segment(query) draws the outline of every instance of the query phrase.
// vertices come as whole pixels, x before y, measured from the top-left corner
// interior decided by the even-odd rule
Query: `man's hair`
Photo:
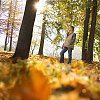
[[[71,27],[74,32],[74,26],[71,26]]]

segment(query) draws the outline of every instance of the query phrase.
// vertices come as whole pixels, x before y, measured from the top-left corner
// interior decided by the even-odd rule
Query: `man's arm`
[[[65,43],[65,41],[68,36],[68,34],[66,34],[64,42],[62,46],[62,49],[66,46],[64,45]]]
[[[74,33],[72,37],[71,43],[69,44],[73,44],[75,42],[76,38],[76,34]]]

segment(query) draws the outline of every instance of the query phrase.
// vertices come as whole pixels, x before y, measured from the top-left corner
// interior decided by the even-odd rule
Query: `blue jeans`
[[[64,47],[60,53],[60,63],[64,63],[64,54],[68,49],[68,64],[71,63],[72,57],[72,48],[70,48]]]

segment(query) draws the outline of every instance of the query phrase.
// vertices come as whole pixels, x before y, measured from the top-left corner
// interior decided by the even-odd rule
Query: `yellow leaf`
[[[30,70],[30,76],[28,77],[25,75],[22,76],[22,79],[20,84],[16,84],[13,88],[9,90],[10,95],[16,98],[17,97],[18,99],[18,97],[21,98],[16,100],[48,100],[51,93],[51,89],[49,84],[48,82],[48,78],[45,76],[44,76],[42,72],[34,68]]]

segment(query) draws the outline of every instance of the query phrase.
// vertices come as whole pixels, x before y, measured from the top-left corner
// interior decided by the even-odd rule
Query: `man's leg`
[[[64,53],[69,49],[66,47],[64,47],[60,53],[60,63],[64,63]]]
[[[68,64],[70,64],[72,59],[72,48],[68,48]]]

